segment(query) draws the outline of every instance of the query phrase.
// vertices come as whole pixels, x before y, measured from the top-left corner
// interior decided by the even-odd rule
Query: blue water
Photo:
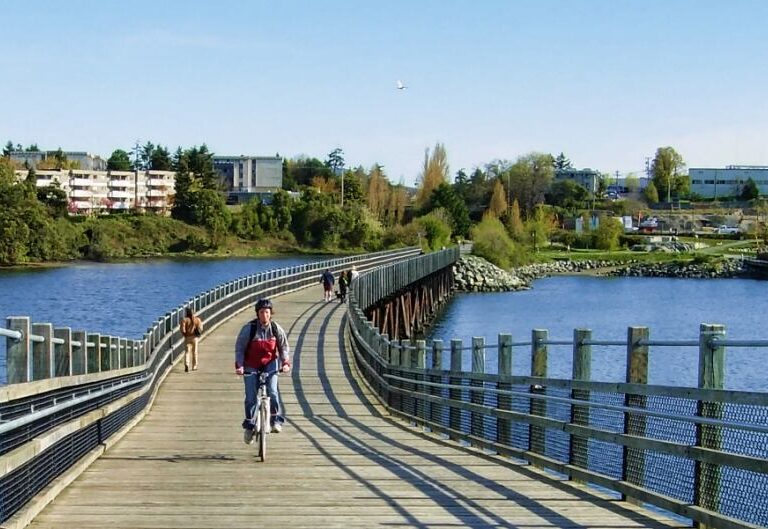
[[[600,278],[584,276],[561,276],[537,280],[530,291],[486,294],[457,294],[434,324],[430,338],[442,338],[447,343],[452,338],[460,338],[469,346],[472,336],[485,336],[488,344],[496,344],[498,332],[512,333],[514,342],[530,340],[531,329],[549,329],[550,339],[571,340],[574,328],[591,328],[596,340],[625,340],[628,325],[649,326],[652,340],[697,340],[701,322],[725,324],[730,339],[768,339],[768,329],[762,324],[768,311],[768,282],[748,279],[698,280],[650,278]],[[139,339],[153,321],[197,294],[225,282],[257,272],[309,262],[321,258],[301,256],[273,258],[185,259],[158,259],[119,263],[79,263],[60,268],[0,272],[0,325],[4,325],[6,316],[29,316],[34,321]],[[651,348],[649,372],[650,383],[696,386],[697,378],[698,348]],[[726,354],[726,385],[729,389],[768,390],[768,349],[749,349],[730,347]],[[596,380],[615,381],[624,380],[626,348],[593,346],[592,378]],[[549,376],[568,378],[571,372],[571,346],[550,346]],[[515,347],[512,367],[517,374],[530,373],[530,346]],[[5,340],[0,339],[0,383],[5,379]],[[497,359],[493,347],[487,353],[488,370],[494,372]],[[469,370],[469,354],[465,355],[465,368]]]
[[[321,257],[297,256],[270,258],[187,259],[157,259],[118,263],[81,263],[55,268],[0,271],[0,326],[5,327],[7,316],[29,316],[34,323],[47,323],[122,337],[141,339],[144,332],[157,319],[201,292],[235,279],[263,271],[303,264],[325,258]],[[0,384],[5,381],[5,339],[0,338]]]
[[[737,340],[768,339],[765,317],[768,313],[768,281],[741,279],[702,280],[658,278],[606,278],[583,276],[558,276],[535,281],[531,290],[511,293],[457,294],[436,321],[428,339],[443,339],[447,350],[451,338],[463,339],[463,346],[470,346],[472,336],[485,336],[487,344],[496,344],[498,333],[511,333],[515,342],[530,341],[532,329],[548,329],[550,340],[572,340],[575,328],[592,328],[592,340],[626,340],[628,326],[649,326],[651,340],[698,340],[699,325],[703,322],[726,325],[727,338]],[[649,383],[697,386],[698,347],[651,347],[649,361]],[[768,392],[768,348],[743,348],[729,347],[726,352],[726,388]],[[592,379],[604,381],[623,381],[625,376],[626,346],[592,346]],[[572,346],[549,346],[548,376],[570,379]],[[530,345],[513,348],[513,374],[530,375]],[[488,348],[486,363],[489,371],[496,372],[496,349]],[[464,358],[464,368],[469,370],[469,353]]]

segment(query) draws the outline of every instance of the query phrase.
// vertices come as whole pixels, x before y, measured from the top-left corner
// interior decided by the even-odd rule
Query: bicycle
[[[266,382],[270,375],[276,374],[278,371],[262,371],[260,372],[245,373],[243,377],[259,375],[259,378],[256,402],[251,410],[251,415],[254,426],[253,432],[256,437],[256,443],[258,447],[258,454],[262,462],[266,461],[267,447],[267,443],[266,439],[271,430],[271,402],[269,394],[267,390]]]

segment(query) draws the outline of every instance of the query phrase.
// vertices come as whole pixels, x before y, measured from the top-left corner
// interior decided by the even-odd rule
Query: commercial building
[[[744,186],[750,178],[756,183],[760,195],[768,195],[768,167],[761,166],[730,165],[723,168],[690,168],[688,173],[691,186],[691,192],[705,198],[734,197],[739,196],[742,192]]]
[[[264,198],[282,188],[282,167],[283,161],[281,157],[245,156],[213,156],[213,162],[214,166],[229,192],[228,203],[243,203],[255,197]]]
[[[171,171],[148,170],[144,171],[98,171],[77,169],[79,170],[44,170],[36,171],[36,184],[38,188],[56,184],[66,193],[69,203],[69,212],[73,215],[88,215],[135,210],[166,215],[170,213],[175,183],[175,173]],[[28,170],[16,171],[16,177],[20,180],[26,179]]]
[[[598,192],[598,186],[601,176],[599,172],[588,168],[586,169],[556,169],[553,180],[558,181],[571,180],[587,189],[593,196]]]

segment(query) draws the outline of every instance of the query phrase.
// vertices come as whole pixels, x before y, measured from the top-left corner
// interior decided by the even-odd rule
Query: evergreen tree
[[[757,199],[760,195],[758,186],[752,178],[749,178],[743,187],[740,198],[744,200],[750,200]]]
[[[572,164],[570,160],[565,156],[562,151],[554,160],[554,168],[557,170],[562,170],[572,168]]]

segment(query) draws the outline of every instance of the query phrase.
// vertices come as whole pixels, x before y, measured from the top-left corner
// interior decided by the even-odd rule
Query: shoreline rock
[[[737,259],[712,264],[700,263],[645,263],[634,261],[618,265],[614,262],[597,260],[591,261],[557,261],[549,263],[538,263],[516,268],[508,272],[477,256],[465,255],[453,266],[456,291],[469,292],[504,292],[530,289],[534,280],[554,275],[577,274],[589,274],[608,277],[660,277],[698,279],[709,279],[741,277],[745,272],[743,263]]]

